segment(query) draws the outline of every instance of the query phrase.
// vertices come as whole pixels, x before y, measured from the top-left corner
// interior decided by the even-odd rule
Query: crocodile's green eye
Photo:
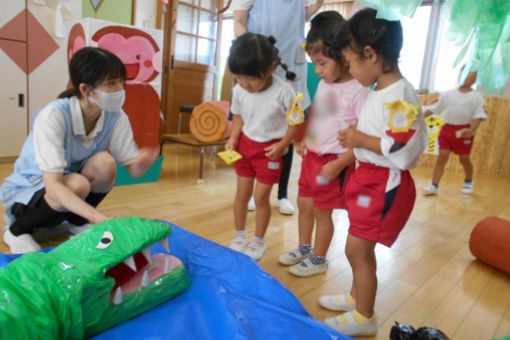
[[[101,238],[101,239],[96,248],[100,249],[104,249],[108,247],[112,244],[113,240],[113,236],[111,232],[107,231],[106,231]]]

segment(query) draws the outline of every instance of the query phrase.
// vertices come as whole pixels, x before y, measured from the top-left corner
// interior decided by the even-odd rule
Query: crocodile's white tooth
[[[136,267],[135,262],[133,256],[129,256],[131,257],[126,258],[123,262],[130,268],[134,271],[136,272]]]
[[[150,266],[151,264],[152,266],[153,261],[151,256],[151,252],[150,247],[146,247],[148,248],[145,248],[142,252],[145,257],[147,260]]]
[[[141,283],[141,287],[145,288],[145,287],[149,286],[150,282],[148,270],[146,269],[142,277]]]
[[[160,241],[159,242],[162,247],[167,251],[165,252],[170,252],[169,243],[169,242],[168,238],[166,238]]]
[[[169,258],[165,258],[164,270],[164,274],[166,274],[170,273],[173,269],[171,264],[169,260],[167,259]]]
[[[112,301],[114,305],[119,305],[123,303],[123,296],[121,287],[119,286],[116,291]]]

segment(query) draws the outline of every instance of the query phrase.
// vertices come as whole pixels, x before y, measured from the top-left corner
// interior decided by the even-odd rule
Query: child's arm
[[[323,165],[320,175],[330,181],[338,177],[344,168],[352,164],[355,160],[354,152],[350,149],[344,153],[338,157],[338,158],[327,163]]]
[[[339,130],[338,140],[342,146],[350,149],[355,147],[367,149],[382,156],[381,143],[381,138],[373,136],[368,135],[358,130],[351,124],[350,124],[348,128],[344,130]]]
[[[475,132],[483,120],[480,118],[477,119],[475,119],[472,121],[469,129],[465,129],[461,134],[461,137],[466,138],[470,138],[474,136]]]
[[[276,143],[269,146],[264,149],[266,157],[272,160],[275,160],[281,158],[285,152],[287,148],[291,143],[294,137],[298,130],[299,125],[292,125],[294,126],[289,126],[285,135],[282,140]]]
[[[231,133],[229,139],[226,144],[225,147],[226,150],[235,150],[237,147],[238,143],[242,130],[243,125],[243,121],[240,115],[235,114],[233,115],[232,124],[232,128]]]

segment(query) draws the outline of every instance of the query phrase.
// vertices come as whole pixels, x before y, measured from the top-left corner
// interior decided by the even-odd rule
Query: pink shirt
[[[347,128],[350,124],[357,125],[359,115],[369,91],[368,88],[364,88],[357,80],[353,79],[346,82],[328,84],[321,80],[318,86],[313,103],[313,111],[307,131],[305,142],[307,149],[318,154],[341,154],[348,150],[341,146],[337,139],[339,130]]]

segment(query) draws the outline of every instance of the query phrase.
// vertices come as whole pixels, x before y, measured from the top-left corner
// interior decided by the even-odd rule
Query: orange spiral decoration
[[[230,125],[227,120],[229,109],[228,101],[226,104],[222,102],[206,102],[195,107],[192,113],[190,121],[190,131],[200,142],[212,142],[224,139],[229,136],[225,135]]]

